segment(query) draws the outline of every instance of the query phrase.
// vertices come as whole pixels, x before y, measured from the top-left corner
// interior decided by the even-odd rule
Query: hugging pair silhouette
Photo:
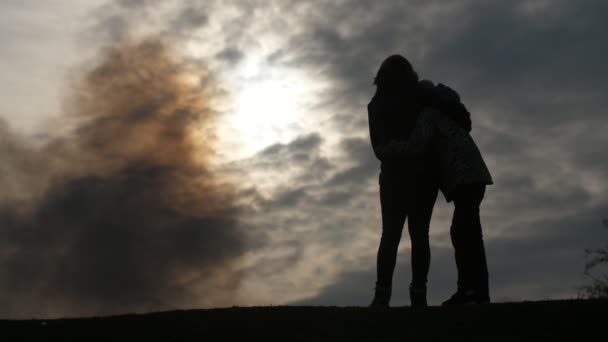
[[[450,232],[453,245],[458,273],[457,292],[442,305],[481,304],[490,302],[487,264],[485,254],[479,210],[487,185],[492,184],[492,178],[475,143],[469,133],[471,129],[470,114],[454,90],[441,84],[436,86],[428,80],[420,81],[410,62],[401,55],[394,55],[387,58],[381,65],[375,78],[376,92],[368,106],[368,115],[371,143],[375,154],[381,163],[379,182],[382,222],[382,233],[377,258],[377,277],[374,297],[371,307],[388,307],[391,295],[392,279],[396,261],[398,247],[406,217],[411,241],[411,257],[412,279],[410,286],[410,298],[412,307],[427,307],[426,287],[430,261],[429,228],[433,208],[440,189],[447,201],[455,204]]]

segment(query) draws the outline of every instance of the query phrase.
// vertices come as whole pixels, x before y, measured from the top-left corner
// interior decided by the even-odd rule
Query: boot
[[[378,284],[375,288],[375,294],[372,302],[369,307],[384,307],[388,308],[391,296],[391,287],[386,287],[378,286]]]
[[[426,287],[424,287],[416,288],[411,285],[410,284],[409,290],[410,294],[411,306],[413,308],[423,308],[427,307],[426,291]]]
[[[471,290],[464,290],[460,289],[447,300],[442,303],[442,306],[455,306],[459,305],[482,304],[489,304],[490,300],[489,295]]]

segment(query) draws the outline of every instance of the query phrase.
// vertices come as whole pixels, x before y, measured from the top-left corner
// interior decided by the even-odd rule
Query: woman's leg
[[[408,229],[411,241],[411,257],[412,279],[411,287],[415,289],[422,289],[426,288],[427,278],[429,270],[431,256],[429,238],[429,227],[435,202],[438,194],[438,190],[437,186],[431,183],[423,183],[412,187],[408,202]]]
[[[400,183],[381,182],[380,187],[380,196],[382,220],[382,233],[377,258],[377,277],[376,286],[383,288],[391,288],[393,274],[396,262],[396,257],[404,223],[407,215],[404,190]]]

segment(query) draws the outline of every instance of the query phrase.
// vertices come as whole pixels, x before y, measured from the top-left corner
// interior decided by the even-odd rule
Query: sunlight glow
[[[248,150],[253,152],[278,142],[284,143],[291,139],[294,126],[298,118],[298,93],[294,86],[288,82],[277,80],[263,80],[249,85],[241,91],[237,98],[237,107],[232,121],[240,135],[240,139]]]
[[[278,143],[288,143],[303,132],[307,123],[303,115],[307,110],[306,103],[310,102],[314,92],[314,83],[299,71],[266,64],[255,57],[244,61],[235,69],[230,78],[230,107],[223,121],[220,135],[225,142],[229,144],[223,151],[226,160],[232,160],[251,157],[265,148]]]

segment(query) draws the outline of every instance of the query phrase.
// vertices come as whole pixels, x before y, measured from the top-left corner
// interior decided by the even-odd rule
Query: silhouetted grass
[[[196,341],[232,341],[236,340],[257,341],[275,340],[280,341],[448,341],[473,340],[496,341],[553,341],[560,340],[581,341],[596,336],[601,340],[607,335],[608,300],[566,300],[560,301],[510,303],[447,308],[434,307],[418,310],[405,307],[378,309],[355,307],[262,307],[175,311],[145,314],[87,318],[48,320],[0,320],[0,340],[5,341]]]

